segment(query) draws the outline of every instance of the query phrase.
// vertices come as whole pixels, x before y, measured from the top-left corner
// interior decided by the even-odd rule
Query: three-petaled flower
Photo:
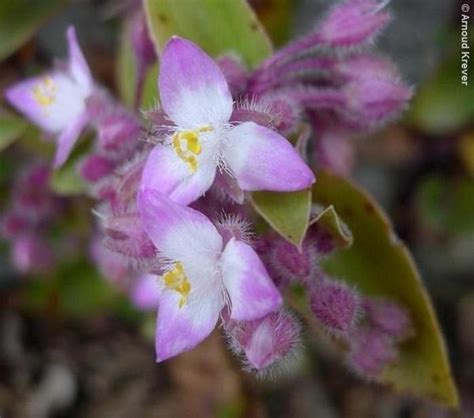
[[[6,92],[6,97],[10,104],[25,115],[45,132],[58,135],[55,162],[55,166],[60,166],[66,161],[76,141],[89,119],[86,110],[86,100],[93,91],[93,81],[90,71],[83,54],[79,46],[74,27],[68,27],[67,36],[69,52],[69,59],[66,66],[57,68],[41,76],[28,79],[8,88]]]
[[[201,197],[212,185],[218,168],[234,177],[241,190],[254,191],[258,190],[289,191],[300,190],[309,187],[315,180],[313,173],[288,141],[276,132],[251,121],[233,125],[230,121],[233,110],[233,100],[224,75],[216,63],[197,46],[190,41],[174,36],[164,48],[160,64],[159,87],[162,108],[173,124],[171,133],[151,152],[143,173],[141,188],[150,188],[167,195],[176,202],[186,205]]]
[[[195,210],[176,203],[165,196],[145,188],[139,192],[138,203],[144,226],[153,242],[159,250],[165,264],[165,272],[159,280],[159,301],[156,340],[157,361],[161,361],[193,348],[211,333],[215,326],[222,310],[227,306],[232,320],[253,320],[261,318],[280,307],[282,299],[255,251],[247,244],[234,238],[225,243],[217,230],[207,217]]]

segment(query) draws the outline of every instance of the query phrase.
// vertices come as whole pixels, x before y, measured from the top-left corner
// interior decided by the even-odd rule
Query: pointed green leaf
[[[0,3],[0,62],[14,52],[33,36],[40,26],[45,22],[48,17],[56,11],[60,5],[65,3],[65,0],[2,0]]]
[[[311,207],[311,190],[307,189],[302,191],[286,193],[272,192],[256,192],[252,193],[252,202],[256,210],[268,223],[271,227],[286,239],[295,245],[299,247],[303,240],[308,227]]]
[[[271,53],[271,43],[263,28],[250,7],[245,0],[145,0],[145,4],[149,26],[158,52],[160,52],[168,39],[175,34],[191,40],[196,43],[212,56],[230,52],[234,52],[241,56],[247,65],[254,67]]]
[[[322,228],[330,234],[335,243],[337,248],[341,249],[350,247],[353,242],[353,237],[351,232],[347,225],[343,222],[332,205],[329,206],[324,209],[318,205],[314,205],[312,209],[313,215],[316,210],[316,214],[309,224],[309,228],[314,225],[318,225],[318,227]]]
[[[23,134],[27,128],[27,124],[25,120],[21,118],[3,110],[0,107],[0,152],[6,148]]]
[[[354,240],[352,247],[337,253],[325,261],[324,266],[328,272],[356,286],[365,294],[392,298],[409,309],[416,329],[416,336],[401,345],[400,361],[395,365],[387,368],[379,380],[390,384],[398,390],[408,391],[450,406],[458,406],[458,396],[452,378],[445,346],[433,308],[428,295],[425,290],[411,255],[405,246],[396,236],[389,221],[383,211],[368,194],[344,178],[325,172],[319,172],[318,181],[313,190],[313,202],[326,206],[331,204],[348,225],[353,234]]]

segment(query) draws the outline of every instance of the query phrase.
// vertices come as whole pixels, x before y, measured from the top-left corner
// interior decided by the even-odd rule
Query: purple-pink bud
[[[310,303],[311,309],[316,318],[324,327],[327,331],[344,334],[348,333],[354,325],[358,316],[360,303],[358,293],[350,288],[342,282],[324,278],[319,280],[312,286],[310,294]]]
[[[370,75],[366,77],[360,77],[355,81],[347,84],[344,88],[344,92],[347,102],[347,116],[357,124],[368,127],[375,124],[380,124],[398,115],[407,104],[412,95],[412,89],[395,78]]]
[[[262,99],[267,105],[269,109],[269,113],[273,115],[273,119],[272,124],[274,128],[284,135],[289,135],[295,131],[301,119],[301,109],[297,101],[293,100],[288,96],[283,93],[278,93],[276,94],[266,94]]]
[[[137,137],[140,132],[140,125],[134,116],[130,115],[122,109],[117,109],[114,113],[104,116],[97,124],[99,143],[103,150],[108,152],[117,153],[120,155],[129,150],[136,145]]]
[[[103,243],[106,248],[127,257],[140,260],[153,258],[156,254],[156,249],[143,228],[139,214],[135,212],[121,214],[110,214],[103,217],[103,229],[106,236]]]
[[[223,239],[224,245],[228,242],[233,238],[237,240],[245,242],[250,243],[252,238],[252,234],[249,222],[241,217],[233,214],[223,215],[215,224],[216,228]]]
[[[392,339],[388,336],[379,330],[361,327],[351,337],[350,344],[351,346],[348,358],[349,365],[358,373],[362,376],[368,377],[372,377],[377,375],[383,371],[384,367],[391,363],[397,359],[397,352],[394,347]]]
[[[218,57],[216,61],[224,75],[227,81],[230,90],[233,97],[238,97],[246,90],[248,79],[248,74],[244,66],[240,60],[236,57],[229,55],[223,55],[225,56]]]
[[[281,309],[280,311],[272,313],[261,319],[252,321],[238,321],[229,323],[228,331],[230,347],[237,355],[241,355],[247,367],[251,370],[262,371],[268,367],[276,365],[282,361],[290,358],[295,352],[298,347],[300,339],[300,327],[293,315]]]
[[[79,171],[82,177],[89,182],[93,183],[108,175],[113,172],[114,166],[114,162],[109,159],[105,157],[100,155],[93,154],[86,157],[80,164]]]
[[[129,260],[121,255],[109,250],[104,246],[102,237],[96,237],[91,241],[90,254],[92,259],[95,263],[104,277],[106,279],[122,290],[128,290],[133,275],[129,266]]]
[[[145,67],[153,63],[156,59],[156,53],[154,45],[149,34],[145,16],[143,10],[139,10],[133,18],[131,26],[131,42],[135,56],[141,66]]]
[[[344,176],[349,175],[353,166],[355,158],[355,153],[354,144],[351,138],[353,136],[353,132],[329,128],[330,129],[320,131],[317,146],[317,153],[314,154],[319,167],[328,168],[334,172]]]
[[[413,331],[411,320],[407,310],[395,302],[389,300],[377,298],[365,298],[363,301],[363,308],[367,318],[370,323],[381,331],[398,340],[401,340],[410,336]]]
[[[35,272],[48,272],[54,267],[54,255],[53,251],[48,243],[38,236],[30,234],[28,235],[24,235],[16,239],[13,243],[12,252],[11,256],[13,265],[22,273]]]
[[[390,21],[390,14],[382,9],[383,4],[374,0],[350,0],[337,5],[332,9],[328,15],[322,22],[319,28],[318,32],[321,41],[335,47],[353,47],[361,45],[371,41],[385,26]]]

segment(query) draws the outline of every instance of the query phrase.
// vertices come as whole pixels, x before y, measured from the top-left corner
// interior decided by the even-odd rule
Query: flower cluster
[[[161,107],[144,112],[145,120],[125,108],[93,81],[73,28],[68,29],[69,61],[40,77],[21,82],[6,91],[8,102],[46,132],[57,136],[56,167],[65,163],[83,129],[94,130],[96,138],[90,150],[78,163],[78,173],[88,182],[90,194],[97,200],[96,214],[100,227],[91,244],[91,256],[105,275],[128,293],[137,306],[146,310],[158,308],[156,335],[156,355],[159,362],[196,347],[222,321],[230,346],[250,370],[266,370],[293,357],[300,342],[300,323],[284,303],[282,294],[295,283],[304,286],[313,317],[322,328],[348,342],[350,364],[365,375],[375,374],[396,358],[397,342],[410,334],[410,320],[404,309],[393,302],[362,297],[354,290],[324,274],[318,260],[337,248],[330,234],[315,223],[308,233],[301,250],[274,234],[255,241],[249,233],[254,214],[249,204],[248,193],[258,191],[290,192],[310,188],[315,181],[304,134],[291,143],[305,121],[310,123],[316,134],[317,164],[348,171],[347,158],[347,138],[355,131],[364,131],[393,117],[402,109],[412,93],[388,62],[363,50],[389,20],[389,15],[372,0],[357,0],[336,6],[315,31],[281,49],[250,73],[235,57],[225,56],[214,60],[192,42],[173,36],[161,52],[158,84]],[[137,60],[136,103],[140,97],[144,74],[156,58],[141,11],[133,16],[132,42]]]
[[[64,201],[49,190],[48,185],[51,170],[45,163],[31,163],[22,168],[22,173],[14,183],[9,203],[1,218],[1,235],[11,243],[11,257],[12,263],[21,273],[38,272],[49,272],[57,262],[59,246],[53,250],[53,242],[48,238],[48,234],[51,230],[53,221],[64,211]]]

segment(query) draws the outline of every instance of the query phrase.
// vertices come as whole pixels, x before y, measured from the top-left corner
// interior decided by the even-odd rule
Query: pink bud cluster
[[[386,366],[395,362],[398,357],[398,344],[413,336],[413,325],[407,311],[399,304],[391,300],[367,297],[362,300],[362,317],[360,322],[355,328],[350,336],[349,345],[348,363],[352,369],[361,375],[370,378],[381,373]]]
[[[97,133],[97,139],[94,143],[93,150],[84,158],[80,164],[79,169],[81,176],[91,184],[95,184],[113,173],[121,163],[128,160],[133,153],[141,146],[138,140],[141,130],[140,122],[136,116],[129,112],[119,104],[114,101],[108,94],[98,89],[87,101],[87,110],[90,123]]]
[[[11,254],[12,264],[22,273],[50,271],[56,263],[58,254],[48,236],[54,221],[63,210],[64,202],[58,197],[53,194],[49,188],[49,182],[51,171],[46,164],[38,163],[32,163],[22,169],[22,173],[12,186],[12,192],[8,206],[1,218],[1,233],[4,238],[10,241],[12,247]]]
[[[328,167],[345,174],[349,173],[353,160],[353,147],[348,140],[356,134],[378,127],[399,115],[406,106],[412,95],[412,89],[402,81],[395,66],[387,59],[379,57],[370,51],[374,40],[390,20],[390,15],[378,1],[372,0],[344,1],[334,6],[330,12],[311,33],[289,44],[266,60],[257,70],[245,76],[245,69],[228,55],[219,61],[236,97],[251,97],[258,103],[271,103],[282,112],[285,127],[291,130],[301,118],[300,112],[304,111],[313,128],[317,143],[315,156],[317,164]]]
[[[399,349],[398,344],[413,335],[413,326],[407,310],[393,300],[363,296],[358,290],[342,281],[328,276],[319,265],[321,258],[329,256],[336,248],[333,240],[328,231],[316,222],[310,228],[300,250],[282,238],[270,235],[258,242],[257,249],[268,270],[281,290],[286,290],[290,285],[298,284],[306,290],[310,310],[317,325],[328,335],[343,340],[348,348],[347,362],[350,367],[363,377],[371,378],[381,373],[384,368],[397,361]],[[260,355],[258,349],[264,350],[257,344],[253,345],[248,342],[255,332],[257,342],[259,337],[255,325],[247,328],[241,326],[230,332],[233,350],[246,353],[246,361],[257,368],[258,361],[253,357]],[[239,339],[234,336],[236,332],[244,336]]]

